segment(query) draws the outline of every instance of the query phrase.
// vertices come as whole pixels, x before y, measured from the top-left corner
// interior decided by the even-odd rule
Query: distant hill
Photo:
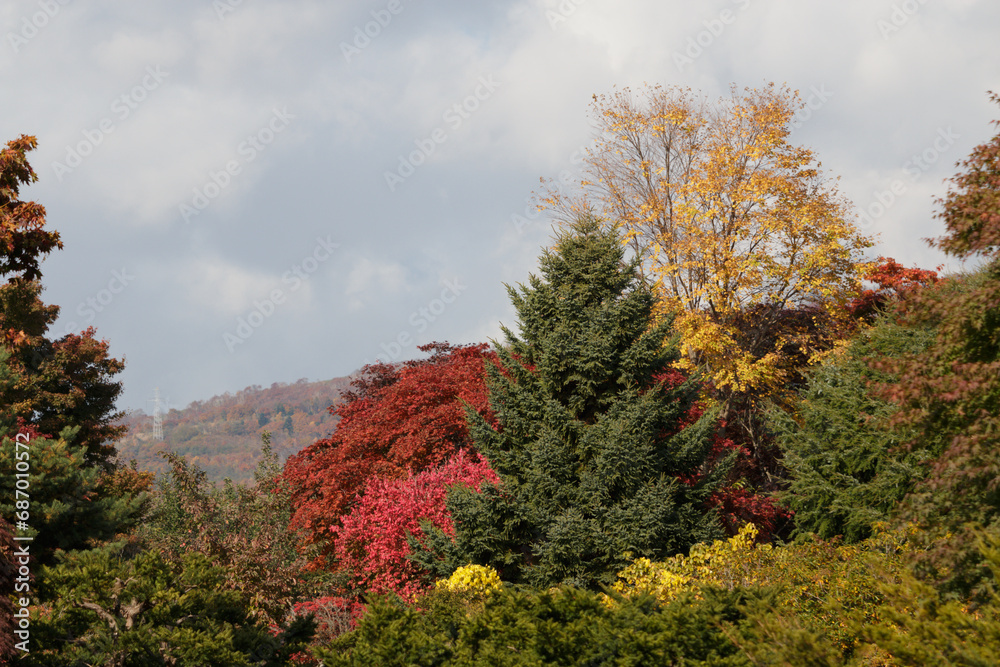
[[[260,459],[261,433],[270,430],[272,447],[282,460],[334,431],[337,420],[328,409],[340,403],[343,392],[349,388],[351,376],[311,383],[303,379],[293,384],[275,383],[265,389],[258,385],[248,387],[232,395],[228,393],[203,401],[195,401],[182,410],[171,409],[163,418],[163,441],[153,439],[153,417],[142,412],[132,413],[123,421],[129,426],[128,435],[117,443],[119,459],[125,462],[135,459],[139,469],[162,473],[168,469],[167,462],[157,453],[165,450],[181,454],[206,472],[211,481],[221,481],[227,477],[235,481],[250,481]]]

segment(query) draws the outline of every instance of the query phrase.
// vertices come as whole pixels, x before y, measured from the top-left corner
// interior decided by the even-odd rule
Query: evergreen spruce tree
[[[891,426],[888,419],[898,411],[898,406],[877,395],[872,386],[896,383],[897,377],[872,367],[872,359],[894,359],[906,354],[919,354],[929,346],[934,333],[932,328],[903,326],[891,315],[885,315],[871,328],[860,333],[844,351],[811,371],[794,414],[775,408],[768,413],[768,422],[784,455],[783,464],[790,474],[789,488],[780,495],[784,503],[795,512],[796,531],[816,534],[825,540],[841,535],[849,544],[869,538],[874,523],[888,520],[899,502],[927,472],[926,464],[941,447],[907,449],[904,445],[916,437],[915,431]]]
[[[86,463],[84,450],[77,445],[79,427],[65,427],[57,437],[42,436],[30,425],[16,424],[8,406],[0,405],[0,481],[0,514],[19,527],[16,534],[33,537],[30,547],[34,563],[53,564],[57,552],[88,548],[101,541],[110,540],[136,524],[146,502],[146,494],[137,489],[132,492],[117,492],[114,486],[116,477]],[[12,381],[7,365],[8,353],[0,347],[0,391]],[[15,470],[27,468],[27,478],[15,477]],[[29,490],[17,496],[16,491],[25,488]],[[19,433],[28,438],[16,440]],[[122,469],[123,477],[131,471]]]
[[[498,485],[482,484],[480,493],[453,487],[447,503],[455,524],[454,538],[429,529],[423,545],[414,544],[414,560],[444,576],[469,561],[495,567],[505,580],[543,586],[564,583],[593,588],[612,581],[615,573],[637,556],[661,559],[687,550],[692,544],[721,537],[720,521],[708,505],[709,497],[726,473],[727,465],[707,466],[715,422],[709,415],[689,424],[698,388],[696,381],[664,382],[678,374],[670,368],[678,354],[669,319],[652,327],[653,293],[640,279],[636,262],[626,262],[617,231],[604,229],[597,220],[584,216],[560,236],[553,251],[545,251],[540,260],[542,278],[531,275],[528,286],[507,287],[519,319],[519,336],[504,326],[505,345],[497,344],[499,365],[487,367],[487,381],[498,429],[472,411],[467,412],[473,442],[502,480]]]

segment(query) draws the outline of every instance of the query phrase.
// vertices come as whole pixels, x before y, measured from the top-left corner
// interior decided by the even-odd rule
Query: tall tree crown
[[[497,345],[497,363],[487,366],[487,382],[497,425],[467,410],[473,443],[501,479],[499,484],[483,483],[478,494],[462,487],[451,490],[447,503],[455,524],[454,541],[441,531],[426,531],[425,547],[416,549],[413,558],[441,575],[469,562],[492,565],[508,580],[544,585],[562,582],[591,587],[608,582],[627,561],[630,552],[651,557],[669,556],[720,534],[720,525],[707,500],[725,475],[725,465],[712,470],[707,464],[714,424],[709,416],[689,425],[688,419],[697,391],[694,381],[669,386],[663,381],[677,355],[676,345],[669,344],[670,321],[652,325],[653,294],[638,276],[636,262],[626,262],[617,232],[586,216],[572,223],[540,260],[542,277],[533,276],[518,289],[507,288],[518,313],[519,336],[505,326],[506,345]]]

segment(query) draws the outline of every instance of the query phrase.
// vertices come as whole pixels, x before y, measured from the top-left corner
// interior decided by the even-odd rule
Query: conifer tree
[[[720,523],[706,501],[726,473],[725,463],[706,470],[715,422],[709,414],[683,428],[697,391],[696,381],[664,384],[679,353],[668,321],[651,327],[654,298],[639,276],[637,262],[626,262],[616,230],[604,230],[598,220],[583,216],[560,235],[554,250],[544,252],[540,260],[542,277],[530,276],[528,286],[507,287],[519,319],[519,335],[503,326],[506,345],[497,345],[498,363],[487,367],[487,382],[498,428],[470,409],[467,413],[473,442],[502,480],[499,484],[483,483],[479,493],[459,486],[450,490],[448,506],[455,524],[454,542],[440,531],[428,530],[423,549],[416,549],[413,558],[442,576],[469,562],[494,566],[505,580],[543,586],[562,582],[591,588],[610,580],[633,557],[664,558],[687,550],[692,544],[721,536]]]
[[[911,430],[893,428],[887,420],[899,410],[897,405],[875,395],[872,384],[893,384],[897,377],[871,367],[870,359],[894,359],[906,354],[918,354],[929,346],[934,329],[902,326],[890,315],[885,315],[871,328],[860,333],[843,351],[809,373],[807,386],[799,393],[800,402],[794,413],[774,408],[767,414],[790,477],[789,487],[780,497],[795,513],[796,530],[828,539],[841,535],[846,542],[857,542],[871,536],[873,523],[887,520],[897,505],[926,473],[926,463],[941,450],[929,450],[927,444],[911,451],[902,446],[917,435]]]
[[[40,434],[34,426],[12,419],[10,406],[2,406],[0,413],[0,499],[0,514],[18,526],[18,535],[32,536],[31,553],[37,563],[52,563],[56,551],[89,548],[93,543],[114,538],[118,532],[134,526],[147,499],[141,489],[119,490],[113,488],[116,477],[86,464],[84,451],[77,445],[79,428],[66,427],[56,438]],[[7,367],[8,353],[0,347],[0,392],[14,380]],[[25,502],[25,495],[15,495],[16,488],[23,489],[26,480],[30,502]],[[14,473],[18,465],[27,468],[27,478],[18,478]],[[18,447],[14,444],[19,434],[23,436]],[[133,472],[124,468],[122,476]]]
[[[57,437],[67,426],[78,429],[73,447],[85,451],[86,463],[111,472],[115,453],[113,442],[124,434],[126,428],[118,422],[123,415],[114,405],[122,390],[121,382],[114,379],[124,368],[124,362],[109,355],[108,343],[95,337],[96,331],[91,327],[79,334],[69,333],[57,339],[50,338],[50,328],[59,315],[59,306],[44,304],[40,298],[42,289],[40,263],[50,251],[63,247],[58,233],[45,228],[45,208],[37,203],[20,199],[19,188],[35,182],[37,178],[25,155],[37,146],[36,138],[23,135],[0,149],[0,281],[0,329],[0,346],[9,353],[7,363],[13,380],[0,388],[0,406],[48,436]]]

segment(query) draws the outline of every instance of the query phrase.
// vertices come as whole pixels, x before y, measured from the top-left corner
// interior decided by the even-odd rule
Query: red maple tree
[[[758,529],[758,541],[766,542],[788,522],[792,514],[788,509],[780,506],[772,496],[759,492],[747,484],[747,479],[757,477],[753,455],[747,447],[725,436],[725,422],[719,422],[717,431],[712,440],[712,445],[707,462],[710,467],[717,465],[735,453],[735,459],[727,484],[716,491],[709,498],[710,505],[717,508],[723,525],[729,534],[735,535],[746,522],[753,523]],[[669,388],[677,387],[689,378],[686,374],[675,368],[656,375],[654,379]],[[705,414],[705,404],[699,400],[690,407],[678,425],[680,429],[688,428]],[[706,471],[697,471],[690,475],[680,477],[685,483],[695,485]]]
[[[443,343],[433,343],[419,348],[432,354],[429,358],[396,364],[378,364],[366,366],[341,405],[333,410],[341,419],[334,434],[311,445],[286,461],[284,479],[290,489],[293,512],[290,527],[302,535],[306,545],[319,547],[319,554],[313,562],[314,566],[332,565],[333,548],[331,527],[340,525],[341,518],[351,510],[370,479],[398,479],[442,465],[461,448],[471,446],[464,413],[466,405],[492,420],[483,378],[485,361],[496,357],[487,344],[453,346]]]

